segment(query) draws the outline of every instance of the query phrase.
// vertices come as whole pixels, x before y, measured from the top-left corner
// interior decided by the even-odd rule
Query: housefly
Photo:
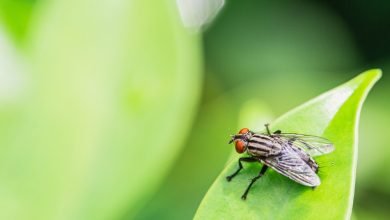
[[[241,154],[245,152],[250,156],[238,158],[238,169],[232,174],[226,177],[229,182],[243,169],[242,162],[261,162],[263,165],[258,175],[252,179],[241,198],[245,200],[250,189],[255,182],[267,171],[268,167],[298,183],[306,186],[313,187],[320,185],[320,177],[317,175],[319,167],[313,157],[329,153],[334,150],[333,144],[328,140],[324,138],[316,136],[290,133],[282,133],[279,129],[271,134],[267,123],[265,126],[267,133],[255,133],[246,128],[241,129],[238,134],[232,136],[229,144],[234,142],[236,151]]]

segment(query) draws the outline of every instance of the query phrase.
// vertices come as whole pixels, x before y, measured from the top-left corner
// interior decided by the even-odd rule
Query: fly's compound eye
[[[239,132],[239,134],[245,134],[249,132],[249,129],[247,128],[242,128]]]
[[[244,152],[246,148],[246,146],[244,142],[245,141],[239,140],[238,139],[235,143],[235,148],[238,154],[239,152],[240,154]]]

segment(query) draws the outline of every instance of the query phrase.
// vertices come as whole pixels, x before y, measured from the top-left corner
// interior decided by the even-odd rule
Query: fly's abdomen
[[[309,165],[312,170],[316,173],[318,172],[318,168],[319,168],[318,164],[316,162],[312,157],[301,149],[299,148],[293,147],[293,149],[306,164]]]
[[[276,155],[280,153],[282,149],[282,145],[272,137],[265,135],[258,134],[254,134],[248,141],[248,145],[247,145],[249,153],[254,156],[265,156]]]

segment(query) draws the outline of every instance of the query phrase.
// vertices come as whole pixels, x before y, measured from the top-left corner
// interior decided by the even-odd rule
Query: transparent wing
[[[295,152],[291,147],[286,145],[283,149],[279,155],[271,157],[266,158],[262,160],[263,163],[272,168],[279,173],[303,185],[308,186],[316,186],[320,185],[320,180],[316,173],[311,169],[309,165],[302,160]]]
[[[281,140],[289,145],[292,145],[301,149],[308,153],[311,156],[317,156],[330,153],[334,150],[334,146],[332,142],[325,138],[320,137],[316,136],[300,134],[288,133],[283,133],[279,134],[274,134],[275,136],[280,138]]]

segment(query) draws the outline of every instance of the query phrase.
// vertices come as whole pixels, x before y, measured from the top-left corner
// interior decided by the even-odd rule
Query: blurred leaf
[[[3,30],[0,26],[0,92],[0,112],[5,109],[11,108],[20,101],[27,80],[26,77],[25,60],[23,57],[9,38],[3,31]],[[8,123],[1,123],[0,119],[0,126]],[[0,118],[2,117],[2,113],[0,113]]]
[[[383,191],[378,191],[374,189],[358,187],[357,185],[354,204],[353,211],[356,216],[356,219],[360,220],[361,219],[373,219],[377,220],[382,219],[388,219],[389,213],[388,205],[390,204],[390,193]],[[375,177],[376,180],[380,179],[382,182],[382,177],[388,175],[388,173],[384,173]],[[384,189],[386,188],[381,188]]]
[[[360,111],[364,100],[368,92],[381,75],[381,70],[369,70],[348,82],[302,105],[282,116],[272,124],[273,129],[280,129],[285,132],[296,132],[323,136],[328,138],[334,142],[336,149],[333,153],[316,159],[320,164],[326,160],[334,162],[335,166],[321,169],[320,172],[326,171],[325,175],[321,173],[322,184],[314,190],[296,183],[273,171],[266,174],[251,190],[246,201],[242,201],[240,198],[248,183],[247,180],[259,171],[259,165],[246,165],[246,169],[231,182],[227,182],[225,178],[237,168],[237,157],[230,162],[211,187],[202,202],[196,214],[194,219],[219,219],[223,218],[236,219],[283,219],[287,217],[293,219],[349,219],[352,209],[352,200],[354,192],[357,146],[357,131]]]
[[[176,0],[180,13],[183,23],[186,27],[191,28],[195,30],[199,30],[203,26],[211,22],[221,9],[226,1],[224,0]]]
[[[44,1],[35,10],[32,35],[29,44],[33,75],[28,98],[19,117],[17,131],[10,135],[13,139],[2,147],[0,174],[0,205],[2,209],[0,219],[118,219],[138,209],[158,185],[175,158],[188,132],[196,109],[201,83],[199,36],[190,33],[182,26],[175,3],[169,0],[162,1],[138,0],[134,1],[116,0],[112,1],[70,0]]]
[[[17,42],[22,44],[25,42],[30,23],[30,20],[33,9],[36,4],[37,0],[0,0],[0,23],[3,23],[9,33],[13,38]]]
[[[207,67],[220,76],[220,80],[229,88],[257,80],[268,80],[278,78],[286,78],[300,84],[299,80],[293,79],[311,78],[313,82],[318,80],[317,76],[321,74],[327,76],[331,73],[347,73],[359,63],[359,57],[351,36],[340,18],[330,9],[323,4],[311,1],[298,4],[294,1],[266,1],[250,0],[248,1],[228,1],[213,26],[205,35],[205,51]]]

